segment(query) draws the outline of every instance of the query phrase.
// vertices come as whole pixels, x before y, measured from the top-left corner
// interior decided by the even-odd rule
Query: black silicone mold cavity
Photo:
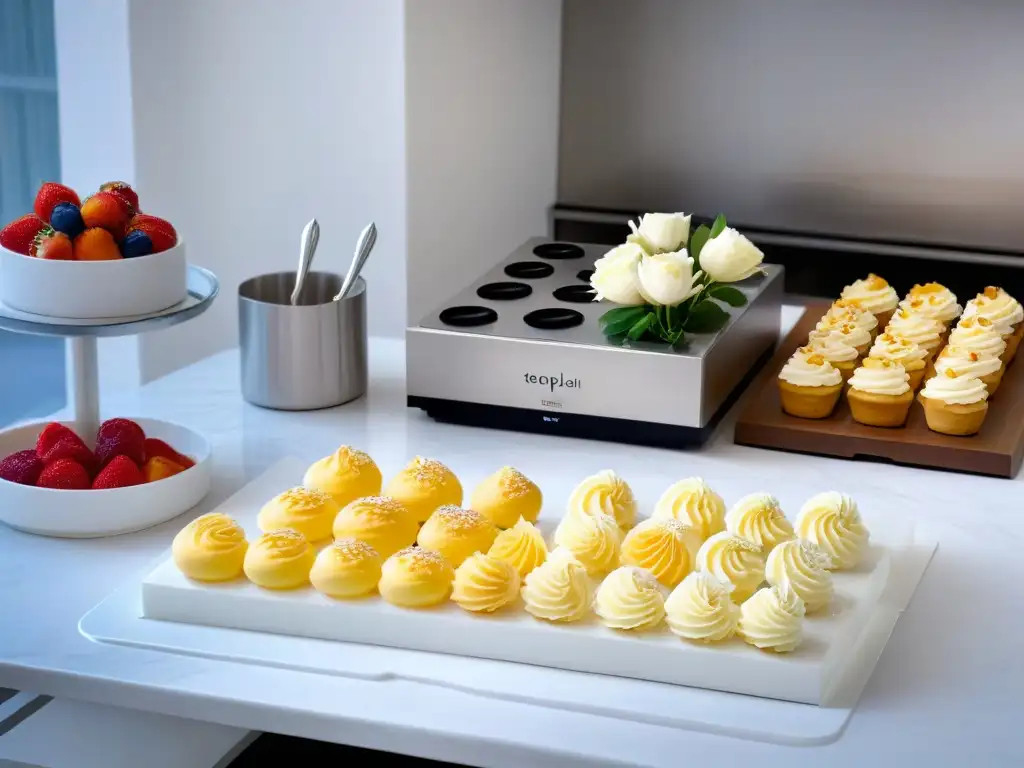
[[[581,325],[585,317],[578,311],[565,308],[546,308],[533,311],[525,315],[523,319],[530,326],[539,329],[563,329],[575,327]]]
[[[486,284],[477,289],[477,295],[483,299],[504,301],[524,298],[528,296],[532,293],[532,287],[524,283],[516,282],[495,282]]]
[[[467,305],[465,306],[456,306],[447,308],[440,313],[439,318],[441,322],[447,325],[459,327],[472,327],[494,323],[498,318],[497,312],[487,307]]]
[[[547,243],[536,246],[533,250],[534,255],[543,258],[551,260],[562,260],[582,258],[584,255],[584,250],[579,246],[568,243]]]
[[[575,284],[558,288],[553,292],[553,296],[560,301],[575,303],[587,303],[591,302],[595,299],[595,295],[588,284]]]
[[[536,279],[548,277],[554,273],[554,267],[548,263],[525,261],[512,263],[505,267],[504,271],[507,276],[519,279]]]
[[[594,269],[586,269],[578,272],[576,276],[578,280],[589,284],[594,273]]]

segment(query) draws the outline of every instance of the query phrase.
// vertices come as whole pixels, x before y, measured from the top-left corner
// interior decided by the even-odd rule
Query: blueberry
[[[78,207],[72,203],[62,202],[54,206],[51,213],[50,224],[54,230],[65,234],[72,240],[84,231],[85,226]]]
[[[121,245],[121,251],[124,258],[132,258],[147,255],[152,252],[152,242],[149,236],[144,232],[137,230],[129,231]]]

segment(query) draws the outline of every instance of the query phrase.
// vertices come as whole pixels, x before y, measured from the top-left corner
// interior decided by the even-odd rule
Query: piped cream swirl
[[[950,345],[992,356],[1001,356],[1006,349],[1006,342],[996,326],[986,319],[977,317],[965,318],[951,331],[948,341]]]
[[[868,358],[861,367],[855,370],[849,382],[850,388],[866,393],[879,395],[898,396],[910,391],[909,375],[902,364],[884,359]]]
[[[579,621],[587,614],[593,601],[593,586],[584,566],[566,550],[556,549],[543,564],[536,568],[525,578],[521,593],[526,611],[537,618],[550,621],[569,622]]]
[[[883,278],[870,273],[867,278],[858,280],[844,288],[841,294],[841,299],[855,301],[869,311],[876,314],[887,312],[895,308],[899,300],[898,294]]]
[[[935,361],[935,370],[937,375],[941,376],[950,370],[954,370],[954,376],[961,377],[976,377],[980,378],[995,373],[1001,369],[1003,364],[998,356],[988,355],[959,346],[946,346]]]
[[[777,499],[769,493],[760,492],[744,496],[728,512],[725,519],[727,531],[732,534],[748,540],[759,546],[765,555],[780,543],[795,537],[792,526],[785,516]]]
[[[702,541],[726,528],[724,518],[726,510],[723,499],[702,478],[692,477],[678,481],[664,491],[654,507],[653,518],[658,519],[673,518],[697,530]]]
[[[622,532],[611,515],[598,512],[593,514],[575,510],[569,512],[558,525],[554,535],[555,544],[570,551],[591,575],[600,575],[608,572],[618,566]]]
[[[649,571],[631,566],[623,566],[610,573],[603,581],[597,591],[594,605],[595,611],[605,625],[615,629],[640,631],[654,628],[660,624],[665,614],[664,599],[657,580]]]
[[[944,324],[933,318],[924,315],[909,312],[904,309],[899,309],[892,317],[886,329],[888,333],[905,338],[917,344],[929,352],[941,343],[941,337],[945,329]]]
[[[787,582],[804,603],[808,613],[820,610],[828,606],[832,601],[834,592],[833,581],[829,570],[833,564],[832,558],[814,543],[805,540],[796,539],[782,543],[774,549],[768,557],[766,565],[766,579],[771,586],[781,586]]]
[[[959,376],[953,368],[946,370],[944,374],[935,376],[928,380],[919,394],[923,397],[939,401],[952,405],[968,405],[987,400],[988,396],[987,386],[978,378],[971,376]]]
[[[803,640],[803,618],[805,614],[805,607],[802,601],[792,588],[785,584],[781,586],[772,586],[760,590],[742,605],[739,626],[739,633],[746,642],[760,649],[781,653],[794,651]]]
[[[734,585],[733,599],[737,602],[741,602],[749,597],[764,580],[764,556],[760,547],[751,541],[725,531],[714,535],[704,542],[697,554],[697,566],[700,571],[710,573],[719,579]]]
[[[870,535],[862,519],[855,501],[849,495],[834,491],[828,491],[816,495],[806,501],[795,520],[795,530],[798,537],[814,543],[833,559],[833,569],[840,570],[852,568],[859,562],[867,549]]]
[[[783,367],[778,375],[779,379],[795,386],[810,387],[835,386],[842,384],[842,374],[830,364],[821,353],[809,347],[802,347],[795,352]]]
[[[623,530],[628,530],[635,522],[637,510],[637,503],[629,485],[612,470],[604,470],[581,481],[571,493],[568,503],[568,512],[580,512],[594,516],[601,514],[611,515]]]
[[[1024,321],[1024,309],[1019,302],[1004,290],[993,286],[989,286],[968,303],[962,317],[967,318],[976,316],[985,318],[994,324],[1001,334],[1005,336],[1013,332],[1015,326]]]
[[[729,639],[736,631],[740,614],[739,606],[733,602],[730,595],[734,586],[706,572],[693,572],[676,587],[665,601],[666,620],[670,629],[675,635],[689,640],[710,643]]]

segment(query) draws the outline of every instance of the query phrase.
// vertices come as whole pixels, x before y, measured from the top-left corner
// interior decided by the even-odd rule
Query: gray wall
[[[674,209],[710,214],[720,211],[746,224],[847,235],[1024,250],[1024,2],[921,0],[706,0],[564,0],[559,177],[559,202],[645,210]]]

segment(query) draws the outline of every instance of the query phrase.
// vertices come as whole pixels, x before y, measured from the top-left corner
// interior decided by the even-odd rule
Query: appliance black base
[[[407,406],[421,409],[437,421],[459,425],[533,433],[564,437],[599,440],[651,447],[674,449],[699,448],[713,435],[719,424],[749,384],[775,352],[774,344],[762,354],[704,427],[684,427],[651,422],[475,403],[411,395],[407,397]]]

